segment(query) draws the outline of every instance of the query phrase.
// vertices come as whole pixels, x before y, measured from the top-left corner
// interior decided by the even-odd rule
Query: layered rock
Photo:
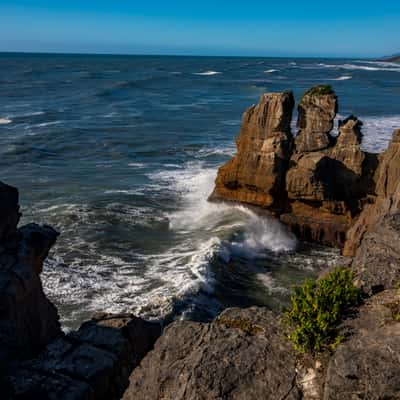
[[[374,178],[376,182],[375,189],[376,197],[373,204],[366,205],[356,222],[349,232],[347,240],[344,249],[344,254],[350,256],[354,255],[359,247],[362,240],[366,232],[371,228],[383,217],[388,214],[397,212],[399,210],[400,192],[400,185],[398,184],[400,175],[400,128],[393,133],[393,138],[388,148],[380,157],[380,161]]]
[[[317,87],[311,89],[305,93],[298,107],[298,114],[297,127],[300,129],[295,141],[296,145],[296,150],[298,153],[322,150],[328,147],[331,143],[331,138],[330,133],[333,128],[333,122],[336,115],[338,106],[337,101],[337,97],[330,87]]]
[[[342,332],[347,332],[348,338],[344,343],[340,344],[330,359],[328,365],[325,379],[323,400],[374,399],[400,399],[400,361],[399,357],[400,351],[400,323],[396,318],[397,313],[400,312],[400,298],[395,291],[386,291],[369,299],[360,309],[356,318],[345,321],[342,326]]]
[[[52,227],[30,224],[18,229],[17,224],[20,217],[18,201],[18,191],[10,186],[0,183],[0,388],[1,398],[7,400],[29,399],[80,400],[115,400],[120,398],[127,385],[130,373],[152,347],[155,341],[161,333],[161,325],[148,322],[130,315],[102,315],[82,325],[78,331],[65,335],[61,330],[57,310],[44,294],[40,277],[45,259],[59,234]]]
[[[0,183],[0,230],[2,235],[0,241],[0,366],[4,369],[17,360],[29,358],[39,353],[49,342],[62,335],[58,317],[57,310],[44,294],[39,274],[40,274],[44,260],[59,234],[50,227],[31,224],[17,230],[17,224],[20,216],[17,190],[6,185]]]
[[[209,199],[216,200],[240,201],[264,207],[280,215],[281,221],[290,226],[300,238],[325,244],[342,247],[348,230],[355,218],[374,191],[374,182],[373,178],[377,163],[376,156],[362,151],[360,147],[362,138],[361,129],[362,123],[354,115],[340,123],[338,137],[331,136],[331,132],[338,107],[336,95],[330,87],[317,87],[306,92],[299,105],[297,125],[300,129],[293,143],[289,125],[292,114],[293,99],[291,94],[267,94],[262,96],[259,104],[249,109],[244,115],[242,128],[237,141],[237,155],[219,170],[214,191]],[[279,129],[272,129],[274,125],[266,121],[275,121]],[[270,115],[276,111],[275,119]]]
[[[163,335],[157,342],[154,349],[145,358],[139,367],[135,369],[130,378],[130,384],[124,395],[123,400],[162,400],[263,399],[302,399],[301,394],[296,385],[296,365],[295,354],[291,344],[286,339],[278,317],[274,313],[263,308],[252,308],[248,309],[229,309],[224,312],[213,322],[209,324],[185,321],[176,322],[167,327]]]
[[[237,155],[219,170],[215,189],[210,198],[214,200],[222,199],[253,204],[274,209],[281,209],[284,193],[284,172],[287,167],[291,152],[293,138],[291,132],[290,126],[294,104],[294,99],[291,91],[279,94],[266,94],[262,96],[258,104],[249,108],[244,114],[241,131],[237,139]]]
[[[7,375],[8,388],[10,399],[99,400],[119,400],[128,385],[129,376],[132,371],[151,348],[161,332],[160,325],[144,321],[131,315],[100,315],[92,320],[83,324],[79,330],[51,343],[38,358],[20,364]]]

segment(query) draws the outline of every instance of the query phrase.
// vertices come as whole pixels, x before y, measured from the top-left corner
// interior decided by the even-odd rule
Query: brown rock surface
[[[338,108],[336,95],[330,87],[315,87],[305,93],[298,107],[298,116],[297,127],[300,129],[295,140],[295,148],[298,153],[321,150],[327,148],[330,144],[332,140],[330,133],[333,128],[334,120]]]
[[[400,129],[394,131],[392,140],[387,150],[381,155],[378,167],[374,178],[376,182],[376,189],[375,187],[376,198],[373,204],[366,205],[355,223],[348,232],[347,239],[343,253],[348,256],[353,256],[359,247],[366,232],[374,226],[384,216],[391,213],[395,213],[399,210],[400,194],[400,187],[399,183],[400,173]]]
[[[263,308],[254,308],[247,309],[229,309],[224,312],[213,322],[208,324],[185,321],[175,322],[167,327],[162,337],[157,341],[154,349],[143,360],[139,367],[135,369],[130,378],[130,384],[124,395],[123,400],[183,400],[242,399],[251,400],[268,399],[272,400],[283,399],[293,400],[302,398],[296,385],[295,356],[291,343],[286,340],[276,314]]]
[[[280,215],[281,221],[290,226],[300,238],[340,247],[344,244],[347,232],[354,220],[375,190],[373,178],[377,164],[376,156],[363,152],[360,147],[362,138],[361,129],[362,123],[353,115],[341,123],[338,136],[334,137],[330,134],[338,107],[336,95],[330,87],[319,86],[307,91],[300,102],[297,125],[300,129],[293,147],[289,124],[292,115],[293,97],[286,93],[277,95],[267,94],[262,97],[258,105],[249,109],[244,115],[242,129],[237,142],[238,152],[236,156],[219,170],[214,191],[210,199],[237,201],[264,207]],[[270,115],[276,112],[275,119]]]
[[[254,204],[265,207],[278,208],[283,204],[279,202],[284,194],[284,174],[288,160],[291,154],[292,138],[290,126],[294,104],[292,92],[286,92],[279,94],[264,94],[257,105],[251,107],[244,113],[242,127],[237,140],[237,155],[219,170],[216,187],[210,199],[216,200],[220,199]]]

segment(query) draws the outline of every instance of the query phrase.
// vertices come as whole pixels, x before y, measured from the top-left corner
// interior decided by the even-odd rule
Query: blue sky
[[[80,52],[98,53],[219,55],[290,56],[378,56],[400,52],[400,0],[346,0],[325,1],[321,0],[276,0],[272,1],[200,0],[195,1],[159,0],[144,0],[140,1],[126,0],[0,0],[0,51]]]

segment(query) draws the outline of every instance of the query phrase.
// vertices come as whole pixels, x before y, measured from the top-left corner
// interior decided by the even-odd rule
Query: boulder
[[[124,395],[123,400],[153,400],[248,399],[298,399],[302,398],[296,385],[295,354],[291,343],[286,340],[278,315],[263,308],[254,307],[249,309],[226,309],[213,323],[203,323],[184,321],[176,321],[166,328],[162,337],[157,341],[154,349],[143,360],[139,367],[134,370],[130,378],[130,384]]]
[[[293,139],[290,126],[294,104],[293,94],[289,92],[283,93],[272,93],[264,94],[257,105],[251,107],[244,113],[242,127],[236,142],[237,146],[237,155],[230,161],[219,169],[215,190],[210,197],[211,200],[223,200],[243,202],[271,208],[280,208],[285,195],[284,190],[284,177],[291,151]]]

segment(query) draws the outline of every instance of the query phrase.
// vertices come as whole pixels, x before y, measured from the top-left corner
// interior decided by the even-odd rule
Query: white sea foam
[[[331,79],[331,80],[336,81],[342,81],[351,80],[352,78],[353,77],[349,75],[345,75],[343,76],[339,76],[341,77]]]
[[[394,130],[400,128],[400,115],[394,115],[396,116],[374,117],[360,117],[363,123],[362,133],[364,134],[362,144],[363,149],[373,152],[380,152],[386,150],[387,147],[391,139]]]
[[[328,68],[342,69],[349,70],[354,70],[375,71],[400,72],[400,66],[395,64],[392,66],[375,65],[373,66],[369,65],[347,64],[320,64],[321,67]]]
[[[13,121],[12,120],[8,118],[0,118],[0,125],[4,125],[9,124]]]
[[[143,168],[144,166],[144,164],[142,163],[136,162],[132,162],[134,163],[129,163],[128,166],[136,168]]]
[[[268,73],[270,74],[271,73],[279,72],[279,70],[275,69],[270,69],[263,72]]]
[[[222,72],[209,70],[209,71],[200,72],[198,73],[194,73],[194,75],[206,76],[210,76],[222,74]]]

